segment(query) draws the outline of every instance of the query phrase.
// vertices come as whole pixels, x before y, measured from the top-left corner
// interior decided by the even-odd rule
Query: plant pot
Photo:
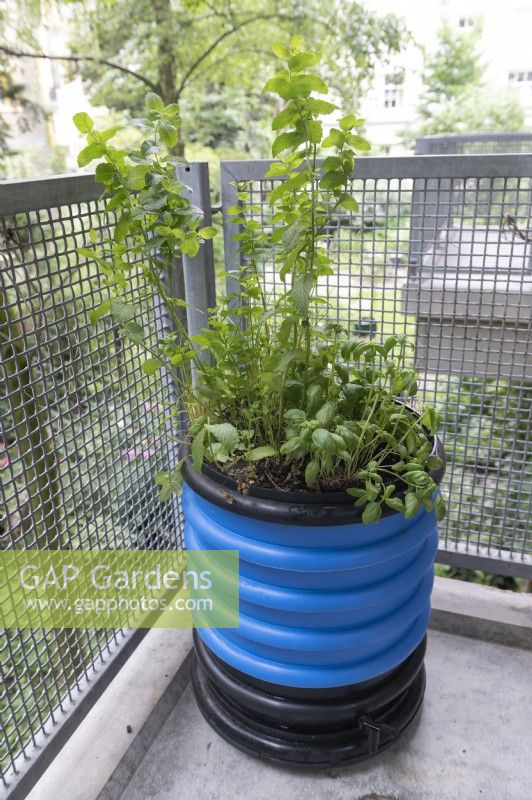
[[[360,511],[345,492],[326,493],[296,492],[289,494],[269,489],[253,489],[243,496],[232,481],[209,467],[197,473],[186,458],[184,468],[185,543],[188,549],[237,549],[240,554],[240,628],[196,630],[193,681],[198,707],[215,730],[240,749],[274,761],[318,767],[351,763],[374,755],[389,746],[415,717],[423,699],[425,680],[423,661],[438,534],[435,515],[423,509],[413,520],[387,509],[377,524],[363,524]],[[435,438],[433,452],[443,458],[443,445]],[[430,473],[437,484],[442,479],[443,469]]]
[[[377,321],[371,317],[366,319],[361,319],[354,325],[353,332],[354,336],[366,336],[375,334],[377,330]]]

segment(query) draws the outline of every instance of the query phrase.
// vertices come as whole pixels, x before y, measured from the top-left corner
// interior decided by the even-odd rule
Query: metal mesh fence
[[[89,231],[98,239],[107,229],[98,187],[90,175],[3,186],[0,190],[0,462],[1,493],[0,548],[89,548],[126,549],[179,548],[182,544],[178,505],[160,503],[153,475],[171,464],[176,452],[168,421],[174,399],[170,382],[148,382],[142,371],[136,347],[122,338],[119,328],[107,318],[93,325],[88,315],[109,293],[94,263],[78,255],[77,248],[90,244]],[[39,734],[52,732],[79,697],[81,682],[94,675],[94,663],[107,660],[124,642],[128,631],[91,630],[73,631],[35,629],[3,632],[0,642],[0,762],[4,787],[16,778],[16,764],[29,757]],[[155,329],[168,323],[148,292],[143,307],[143,319]],[[133,268],[139,286],[143,286],[142,272]]]
[[[492,133],[474,134],[455,134],[420,137],[416,139],[415,150],[416,154],[486,154],[509,153],[532,153],[532,133],[504,133],[498,134]]]
[[[357,214],[344,212],[330,220],[328,247],[338,270],[320,284],[331,314],[354,334],[380,339],[394,332],[406,333],[415,345],[415,361],[422,375],[422,399],[435,403],[441,413],[450,465],[443,485],[450,511],[441,531],[440,561],[511,575],[532,576],[529,523],[532,507],[531,451],[532,379],[531,333],[532,277],[530,246],[501,229],[501,218],[511,216],[522,230],[529,230],[532,200],[532,156],[498,155],[361,159],[351,189],[361,208]],[[0,469],[2,492],[0,548],[52,547],[149,549],[182,547],[180,514],[176,503],[160,504],[153,481],[154,473],[173,464],[176,446],[168,420],[175,399],[169,381],[147,383],[135,348],[107,318],[93,325],[88,315],[108,294],[104,279],[76,250],[89,242],[89,230],[101,237],[107,223],[91,175],[3,185],[0,192]],[[32,757],[43,733],[49,735],[60,726],[99,664],[109,661],[127,639],[127,631],[34,631],[5,631],[0,641],[0,760],[4,787],[16,780],[17,769]],[[244,182],[261,225],[271,225],[268,195],[274,183],[263,179],[267,162],[231,162],[222,166],[222,207],[237,204],[235,184]],[[148,290],[144,303],[144,320],[156,329],[168,323]],[[237,257],[230,224],[224,217],[226,266],[230,269]],[[263,265],[265,289],[274,296],[279,289],[271,257]],[[198,296],[195,306],[203,313],[210,290]],[[143,274],[133,266],[140,288]]]
[[[532,403],[531,313],[532,307],[532,280],[529,245],[501,230],[502,218],[510,214],[524,230],[530,227],[532,196],[532,156],[453,156],[417,158],[370,158],[359,161],[350,189],[361,207],[358,213],[343,212],[330,220],[328,249],[336,265],[335,274],[322,280],[321,291],[328,301],[328,314],[343,324],[352,334],[380,339],[394,333],[407,334],[415,346],[415,360],[422,377],[421,400],[435,404],[441,414],[449,464],[442,488],[450,510],[441,528],[439,561],[512,575],[530,576],[532,545],[529,536],[532,496],[532,440],[530,430]],[[237,203],[235,184],[240,184],[257,210],[252,214],[264,227],[272,226],[268,195],[276,182],[263,179],[267,162],[231,162],[222,166],[224,208]],[[279,290],[274,253],[263,260],[264,286],[274,298]],[[231,225],[225,220],[227,268],[238,259],[231,237]]]

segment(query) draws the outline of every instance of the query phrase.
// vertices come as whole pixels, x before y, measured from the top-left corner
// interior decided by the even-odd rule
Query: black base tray
[[[201,713],[218,734],[242,751],[277,763],[317,769],[345,765],[371,758],[391,746],[414,719],[422,703],[425,687],[425,672],[423,662],[426,644],[425,639],[409,657],[396,668],[374,680],[330,690],[304,690],[264,683],[228,666],[210,651],[195,632],[195,649],[192,675],[194,692]]]

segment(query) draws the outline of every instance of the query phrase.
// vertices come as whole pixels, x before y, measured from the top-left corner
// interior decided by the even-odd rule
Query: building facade
[[[417,109],[422,91],[423,51],[434,52],[437,46],[439,30],[446,22],[458,32],[472,29],[480,19],[481,32],[478,50],[485,71],[483,81],[488,88],[513,90],[517,94],[526,114],[528,127],[532,126],[532,50],[530,43],[532,28],[532,0],[508,0],[504,3],[493,0],[372,0],[367,0],[369,7],[377,13],[393,13],[404,19],[406,26],[412,33],[412,42],[387,65],[378,66],[372,88],[363,99],[361,111],[367,122],[367,136],[381,152],[393,154],[405,151],[401,131],[416,129],[420,122]]]

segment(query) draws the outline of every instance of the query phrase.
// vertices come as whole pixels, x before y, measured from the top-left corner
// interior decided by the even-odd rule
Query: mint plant
[[[349,189],[357,155],[371,148],[359,131],[364,121],[349,113],[327,130],[326,119],[339,109],[325,98],[329,88],[312,69],[321,61],[318,53],[305,51],[298,36],[288,44],[276,44],[273,51],[284,63],[263,90],[277,94],[286,104],[271,124],[276,136],[272,148],[273,161],[266,176],[277,182],[269,196],[273,230],[263,229],[254,216],[260,209],[250,203],[246,186],[238,187],[238,205],[229,209],[244,264],[239,273],[240,289],[219,298],[201,334],[189,336],[176,310],[185,303],[167,295],[164,279],[178,252],[193,256],[215,229],[201,227],[201,212],[191,207],[174,172],[178,160],[168,152],[177,139],[178,110],[149,93],[146,117],[132,122],[145,134],[141,145],[129,154],[108,144],[117,130],[96,132],[88,115],[75,115],[75,123],[87,136],[87,146],[80,154],[80,166],[100,158],[95,177],[104,184],[108,211],[118,215],[113,235],[80,253],[95,259],[107,278],[113,295],[95,311],[94,320],[111,313],[123,333],[148,352],[142,368],[148,376],[166,366],[180,389],[189,421],[188,442],[194,467],[199,471],[206,460],[245,486],[255,483],[280,489],[347,490],[366,523],[378,521],[385,506],[412,518],[423,506],[441,518],[446,508],[429,471],[443,466],[440,459],[430,453],[438,418],[430,406],[419,416],[409,406],[417,391],[417,376],[408,353],[410,346],[406,336],[389,336],[382,344],[353,338],[340,325],[327,320],[327,299],[318,292],[319,279],[335,272],[327,247],[327,231],[337,211],[356,212],[359,206]],[[129,254],[139,257],[147,285],[165,302],[174,323],[174,331],[151,338],[140,324],[140,307],[127,298],[138,293]],[[263,262],[271,259],[283,291],[275,298],[268,296],[262,276]],[[164,498],[180,487],[179,465],[176,471],[157,475]]]

